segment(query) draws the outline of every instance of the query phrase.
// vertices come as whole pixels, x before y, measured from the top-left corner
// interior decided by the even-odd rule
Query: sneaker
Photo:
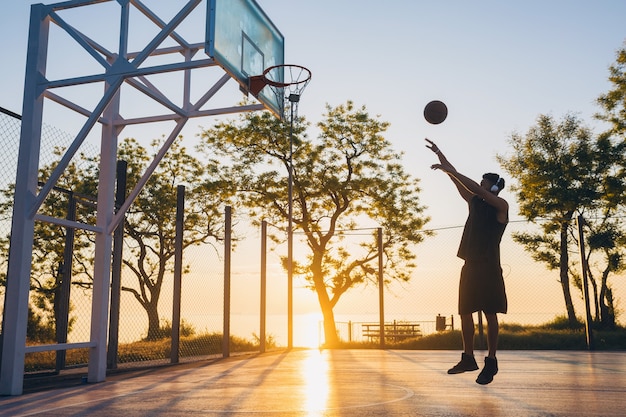
[[[462,353],[461,361],[453,367],[446,372],[449,374],[457,374],[462,373],[468,371],[473,371],[479,369],[479,368],[473,355],[465,354],[467,353]]]
[[[477,383],[483,385],[489,384],[493,381],[493,377],[498,373],[497,359],[488,357],[485,357],[485,365],[481,372],[476,380]]]

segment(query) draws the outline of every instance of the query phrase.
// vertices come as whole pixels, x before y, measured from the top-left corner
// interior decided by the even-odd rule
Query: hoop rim
[[[312,74],[310,70],[304,66],[293,64],[281,64],[268,67],[263,72],[262,76],[266,84],[278,88],[283,88],[287,87],[291,85],[296,85],[308,83],[311,79]],[[267,77],[267,76],[272,70],[283,67],[282,68],[292,67],[300,69],[300,71],[308,75],[303,79],[290,82],[280,82],[274,81]]]

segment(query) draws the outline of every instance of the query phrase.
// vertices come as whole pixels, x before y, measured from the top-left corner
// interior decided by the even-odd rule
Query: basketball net
[[[298,109],[298,105],[301,95],[311,79],[311,71],[303,66],[288,64],[269,67],[263,73],[263,75],[250,77],[249,82],[249,91],[256,97],[265,86],[270,87],[276,98],[276,102],[281,105],[282,115],[282,120],[288,120],[288,117],[292,117],[297,118]]]

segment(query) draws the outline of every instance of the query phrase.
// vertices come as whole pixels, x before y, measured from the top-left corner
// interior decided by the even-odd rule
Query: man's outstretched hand
[[[437,153],[437,155],[440,151],[436,144],[432,141],[427,138],[425,138],[425,140],[428,144],[425,146],[435,153]]]

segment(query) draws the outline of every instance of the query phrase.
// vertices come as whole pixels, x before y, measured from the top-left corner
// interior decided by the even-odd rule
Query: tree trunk
[[[339,340],[336,329],[333,307],[327,292],[327,288],[324,284],[324,280],[320,269],[313,267],[314,271],[313,279],[315,290],[317,294],[319,303],[323,317],[324,326],[325,346],[334,346],[338,344]]]
[[[326,248],[321,247],[320,249],[315,251],[311,265],[312,279],[323,317],[324,328],[325,346],[331,347],[337,345],[339,341],[337,333],[335,320],[334,316],[333,305],[328,293],[328,289],[325,284],[324,275],[322,268],[322,262],[324,250]]]
[[[592,287],[592,291],[593,297],[592,297],[594,304],[593,306],[594,310],[594,321],[600,321],[601,314],[600,311],[600,306],[601,302],[602,302],[598,293],[598,286],[596,281],[594,277],[588,262],[587,263],[587,270],[588,280]]]
[[[610,272],[609,268],[603,272],[601,283],[601,286],[599,299],[600,311],[600,316],[599,321],[603,329],[614,329],[616,324],[615,322],[615,318],[612,294],[607,284],[608,276]]]
[[[319,280],[315,279],[315,287],[317,294],[323,317],[324,327],[325,345],[329,347],[335,346],[338,344],[339,340],[337,333],[333,308],[328,295],[326,287],[323,284],[323,279]]]
[[[160,330],[160,323],[157,305],[151,302],[145,305],[145,308],[148,315],[148,327],[147,340],[156,340],[162,337]]]
[[[569,276],[568,267],[569,269],[568,240],[568,224],[570,223],[565,221],[561,223],[560,240],[560,281],[562,288],[567,314],[569,324],[571,328],[575,328],[578,322],[571,296]]]
[[[337,333],[336,326],[333,309],[328,305],[322,307],[322,311],[324,324],[325,346],[330,347],[338,345],[339,339]]]

